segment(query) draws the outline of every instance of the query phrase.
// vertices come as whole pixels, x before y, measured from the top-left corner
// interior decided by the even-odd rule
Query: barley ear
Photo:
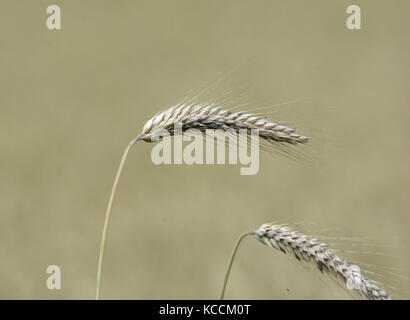
[[[254,235],[256,233],[253,231],[248,231],[250,232],[246,232],[239,237],[235,244],[230,257],[225,274],[225,275],[221,292],[220,296],[220,300],[224,299],[225,292],[231,268],[240,244],[243,239],[248,236]]]
[[[101,278],[102,265],[104,250],[105,243],[106,241],[107,233],[111,211],[116,189],[119,181],[120,176],[126,160],[129,152],[135,143],[141,139],[141,135],[136,136],[128,145],[125,150],[122,157],[116,174],[111,193],[109,198],[103,229],[101,242],[99,254],[97,274],[96,291],[96,300],[100,300]]]
[[[376,282],[364,276],[361,271],[360,267],[338,255],[327,244],[322,242],[318,239],[289,229],[283,226],[268,223],[263,225],[254,232],[254,237],[263,244],[284,253],[295,257],[298,262],[303,263],[309,263],[314,266],[323,274],[328,274],[330,278],[342,284],[342,288],[346,289],[349,292],[354,293],[359,297],[371,300],[390,300],[391,296]]]

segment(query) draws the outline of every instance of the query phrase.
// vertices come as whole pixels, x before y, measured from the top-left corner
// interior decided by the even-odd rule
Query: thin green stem
[[[254,235],[255,232],[254,231],[250,231],[241,235],[236,242],[236,243],[232,251],[227,267],[220,296],[220,300],[223,300],[224,298],[226,288],[231,269],[232,265],[236,255],[237,251],[242,240],[247,236]]]
[[[103,229],[101,242],[99,254],[97,274],[96,295],[96,300],[100,300],[101,278],[102,264],[103,260],[104,248],[106,240],[112,206],[115,194],[119,179],[127,157],[129,152],[135,143],[140,140],[141,136],[139,135],[133,139],[128,145],[125,150],[121,159],[115,178],[109,200],[108,205],[106,210],[106,214]]]

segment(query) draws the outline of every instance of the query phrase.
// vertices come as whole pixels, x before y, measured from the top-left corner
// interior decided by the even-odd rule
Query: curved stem
[[[241,235],[236,242],[236,243],[232,251],[230,259],[226,270],[223,284],[222,289],[220,296],[220,300],[223,300],[230,272],[232,265],[236,255],[238,249],[241,242],[245,237],[250,235],[254,235],[255,232],[254,231],[250,231]]]
[[[101,242],[99,254],[97,274],[96,295],[96,300],[100,300],[101,277],[101,273],[102,265],[104,250],[109,222],[113,201],[120,176],[125,162],[127,157],[130,150],[136,142],[140,140],[141,136],[139,135],[133,139],[128,145],[125,150],[121,159],[115,178],[109,200],[108,205],[106,210],[106,214],[103,229]]]

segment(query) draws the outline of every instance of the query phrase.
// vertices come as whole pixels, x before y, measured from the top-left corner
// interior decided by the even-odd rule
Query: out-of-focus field
[[[409,276],[410,140],[410,40],[409,1],[354,1],[362,10],[362,30],[350,31],[345,26],[347,1],[187,1],[52,1],[62,8],[62,30],[52,31],[46,29],[46,11],[49,1],[3,0],[0,5],[0,200],[0,299],[86,299],[94,297],[97,257],[107,199],[122,150],[153,114],[171,104],[187,91],[234,69],[239,69],[235,81],[252,84],[254,96],[275,104],[297,99],[302,101],[280,109],[273,115],[303,128],[314,138],[307,151],[313,158],[313,162],[297,161],[261,154],[259,174],[252,176],[239,176],[239,166],[155,165],[150,160],[151,144],[139,143],[131,153],[115,201],[103,269],[102,297],[114,299],[180,299],[218,298],[226,263],[234,241],[240,233],[272,221],[295,224],[299,230],[321,236],[339,248],[341,255],[350,257],[372,271],[401,297],[408,297]],[[233,299],[342,299],[350,297],[336,285],[318,280],[317,273],[307,271],[292,259],[263,246],[253,239],[246,239],[234,265],[226,297]],[[46,288],[46,266],[58,264],[62,270],[62,289],[51,291]]]

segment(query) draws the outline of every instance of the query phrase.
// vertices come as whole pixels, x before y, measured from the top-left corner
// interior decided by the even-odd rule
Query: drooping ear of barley
[[[280,143],[299,144],[307,143],[309,138],[295,132],[295,130],[268,120],[255,116],[250,113],[240,112],[234,112],[223,108],[215,104],[184,104],[174,106],[167,110],[158,114],[149,120],[143,128],[142,139],[151,142],[153,137],[158,130],[167,130],[171,135],[174,134],[176,123],[182,125],[182,132],[192,128],[204,131],[207,129],[221,129],[225,131],[233,130],[238,133],[240,129],[244,129],[257,131],[260,138]]]
[[[103,229],[98,261],[97,273],[96,296],[97,301],[100,296],[103,255],[114,197],[119,180],[122,171],[129,152],[138,140],[142,140],[149,142],[157,141],[162,137],[162,133],[165,129],[170,135],[178,134],[178,130],[175,129],[178,123],[181,127],[181,134],[190,129],[197,129],[203,132],[208,129],[220,129],[227,132],[233,130],[238,133],[240,129],[247,129],[248,135],[253,131],[257,131],[261,139],[267,140],[275,143],[296,144],[303,144],[309,141],[308,137],[298,134],[292,129],[253,115],[248,113],[230,111],[214,104],[197,104],[193,103],[187,104],[182,103],[174,106],[165,111],[159,113],[148,121],[144,126],[142,132],[129,143],[124,152],[117,170],[112,189],[109,197]]]
[[[249,232],[239,239],[231,256],[225,276],[221,297],[223,299],[230,270],[239,244],[245,235],[252,235],[262,243],[284,253],[288,253],[294,256],[300,262],[313,264],[320,272],[329,274],[332,278],[341,283],[345,288],[354,292],[365,299],[374,300],[387,300],[391,299],[390,295],[373,281],[363,276],[359,267],[337,255],[324,243],[317,239],[291,230],[289,228],[273,224],[265,224],[253,232]]]

